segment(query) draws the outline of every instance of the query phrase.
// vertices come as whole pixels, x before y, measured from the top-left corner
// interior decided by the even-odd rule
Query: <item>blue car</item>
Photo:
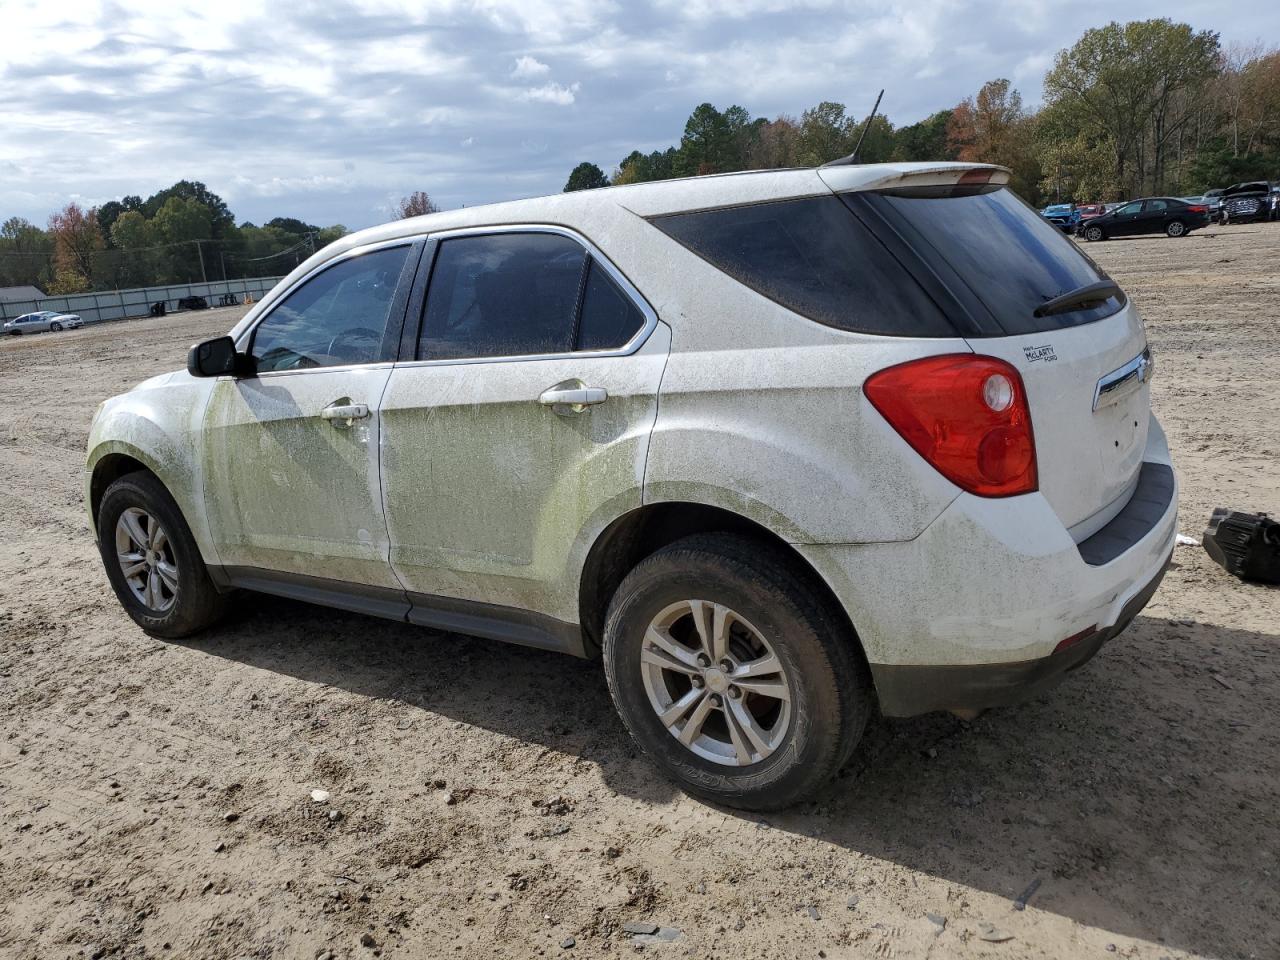
[[[1040,212],[1042,216],[1064,232],[1069,234],[1074,233],[1076,227],[1080,221],[1080,214],[1073,203],[1049,205]]]

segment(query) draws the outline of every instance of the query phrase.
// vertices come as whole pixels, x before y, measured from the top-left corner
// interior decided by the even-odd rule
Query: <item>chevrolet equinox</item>
[[[1006,189],[1008,170],[983,164],[845,164],[624,186],[438,213],[364,230],[325,247],[276,286],[228,335],[193,346],[186,369],[153,378],[100,406],[87,449],[86,500],[107,574],[125,610],[150,635],[179,638],[212,625],[236,589],[266,593],[601,660],[616,708],[639,746],[689,792],[733,806],[774,809],[811,795],[849,758],[873,709],[894,717],[944,709],[967,715],[1044,691],[1125,628],[1156,590],[1174,544],[1177,486],[1165,438],[1149,407],[1150,356],[1139,311],[1079,247]]]

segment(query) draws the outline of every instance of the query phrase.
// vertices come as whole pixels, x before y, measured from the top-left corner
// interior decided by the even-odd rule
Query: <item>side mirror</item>
[[[188,372],[195,377],[239,376],[248,375],[251,359],[237,351],[234,340],[229,336],[223,336],[194,345],[189,351],[187,364]]]

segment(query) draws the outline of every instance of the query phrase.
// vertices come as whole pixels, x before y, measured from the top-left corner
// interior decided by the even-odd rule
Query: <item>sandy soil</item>
[[[632,748],[611,708],[598,665],[277,600],[252,600],[216,632],[183,644],[163,644],[137,631],[111,596],[82,515],[80,474],[87,426],[98,400],[181,363],[188,343],[231,327],[232,311],[212,311],[0,342],[0,955],[7,957],[446,957],[615,956],[637,950],[663,957],[1275,957],[1280,955],[1280,667],[1280,591],[1235,582],[1195,547],[1178,547],[1175,567],[1145,614],[1086,668],[1044,698],[964,724],[945,715],[876,724],[852,766],[819,802],[765,819],[707,807],[672,790]],[[1253,226],[1185,238],[1116,241],[1088,248],[1144,308],[1159,368],[1153,391],[1183,478],[1183,532],[1199,534],[1213,505],[1280,512],[1280,226]],[[621,929],[638,920],[671,929],[653,943]],[[985,922],[1013,937],[1001,943],[981,939]],[[1037,884],[1024,911],[1013,901]]]

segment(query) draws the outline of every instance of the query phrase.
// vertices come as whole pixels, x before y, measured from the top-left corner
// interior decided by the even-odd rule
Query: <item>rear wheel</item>
[[[613,599],[604,631],[603,652],[609,688],[622,719],[638,745],[690,793],[727,805],[755,810],[778,809],[810,796],[838,771],[860,738],[872,706],[872,684],[847,627],[786,556],[768,545],[733,535],[711,534],[679,540],[641,562],[623,581]]]
[[[1085,239],[1091,242],[1102,241],[1105,236],[1103,230],[1097,226],[1090,226],[1085,229],[1084,233]]]
[[[105,491],[98,514],[98,538],[100,553],[110,582],[125,611],[148,633],[162,638],[177,638],[190,635],[214,623],[224,612],[225,598],[215,589],[191,532],[176,503],[161,483],[149,473],[135,472],[115,480]]]
[[[1168,237],[1173,238],[1183,237],[1187,232],[1185,225],[1180,220],[1173,220],[1168,223],[1165,230]]]

